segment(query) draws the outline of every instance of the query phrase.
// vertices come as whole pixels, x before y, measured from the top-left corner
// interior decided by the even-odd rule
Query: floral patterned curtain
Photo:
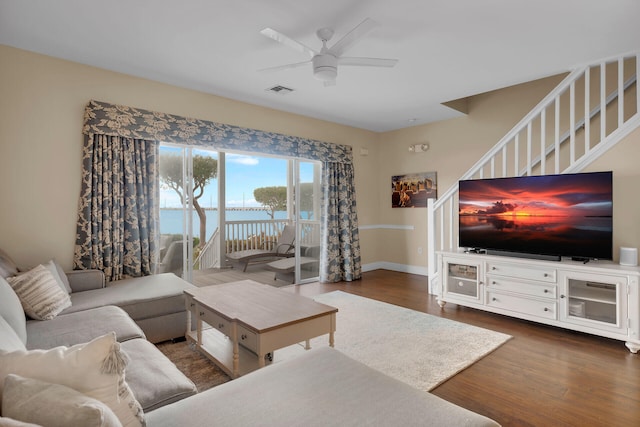
[[[360,252],[355,199],[352,151],[351,147],[275,133],[244,128],[208,121],[172,115],[96,101],[91,101],[86,108],[83,130],[84,135],[109,135],[138,140],[171,142],[211,148],[221,151],[228,149],[285,156],[319,161],[323,163],[324,175],[322,184],[325,209],[322,218],[324,249],[321,256],[321,281],[355,280],[361,278]],[[157,224],[157,208],[153,217]]]
[[[323,166],[323,191],[321,232],[324,250],[320,260],[320,278],[322,282],[350,281],[359,279],[361,275],[361,262],[355,192],[353,184],[354,180],[353,164],[325,162]]]
[[[74,267],[81,269],[98,269],[103,271],[107,281],[153,274],[157,261],[158,222],[157,218],[159,189],[157,168],[158,142],[107,135],[86,134],[83,155],[83,170],[74,259]]]

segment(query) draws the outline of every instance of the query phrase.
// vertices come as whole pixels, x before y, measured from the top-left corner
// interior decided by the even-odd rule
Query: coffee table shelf
[[[231,367],[233,366],[233,343],[230,338],[219,332],[213,328],[209,327],[203,331],[202,343],[199,349],[203,354],[219,367],[228,375],[233,378],[233,371]],[[258,358],[256,354],[242,346],[239,346],[239,376],[245,375],[259,368]],[[196,331],[192,331],[188,336],[188,340],[197,345],[197,335]],[[266,364],[271,363],[266,360]]]

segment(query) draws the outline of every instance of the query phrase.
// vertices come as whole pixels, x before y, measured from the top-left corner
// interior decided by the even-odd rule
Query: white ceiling
[[[0,44],[6,45],[307,116],[379,132],[455,117],[458,113],[440,103],[568,71],[577,65],[640,49],[640,0],[193,0],[0,0]],[[326,87],[312,76],[311,66],[272,73],[257,72],[258,69],[307,60],[306,56],[261,35],[260,30],[269,26],[317,50],[321,45],[314,32],[323,26],[335,29],[334,43],[368,16],[381,24],[345,54],[349,55],[399,59],[395,68],[341,67],[335,86]],[[264,90],[279,84],[296,90],[284,96]]]

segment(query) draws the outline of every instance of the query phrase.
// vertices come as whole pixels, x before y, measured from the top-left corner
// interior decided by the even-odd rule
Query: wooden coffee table
[[[189,315],[187,339],[195,344],[198,349],[233,379],[266,365],[266,359],[271,360],[275,350],[305,341],[305,350],[310,348],[309,339],[329,333],[329,345],[333,347],[337,308],[318,303],[309,298],[294,294],[249,280],[185,290],[187,308]],[[191,322],[194,318],[196,323],[196,330],[192,331]]]

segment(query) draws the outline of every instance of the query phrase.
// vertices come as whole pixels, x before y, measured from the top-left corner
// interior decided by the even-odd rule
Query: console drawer
[[[227,336],[231,336],[231,322],[226,319],[211,312],[207,310],[204,310],[200,307],[196,307],[200,312],[200,316],[201,320],[209,325],[213,328],[216,329]]]
[[[478,284],[476,280],[471,280],[463,278],[449,276],[447,280],[447,292],[457,294],[464,295],[476,298],[478,297]]]
[[[556,283],[557,277],[557,272],[555,268],[549,268],[531,267],[524,265],[513,264],[513,265],[498,263],[500,262],[487,261],[487,274],[504,276],[523,279],[542,281],[552,283]]]
[[[487,275],[487,287],[489,291],[505,291],[522,294],[545,298],[556,298],[557,288],[555,284],[537,283],[531,283],[522,281],[518,281],[503,277]]]
[[[493,307],[511,311],[530,315],[553,320],[557,320],[557,303],[554,301],[541,301],[505,294],[494,292],[487,292],[487,305]]]
[[[241,345],[257,354],[258,350],[257,349],[257,334],[254,332],[248,329],[242,325],[238,324],[237,326],[238,342]]]

